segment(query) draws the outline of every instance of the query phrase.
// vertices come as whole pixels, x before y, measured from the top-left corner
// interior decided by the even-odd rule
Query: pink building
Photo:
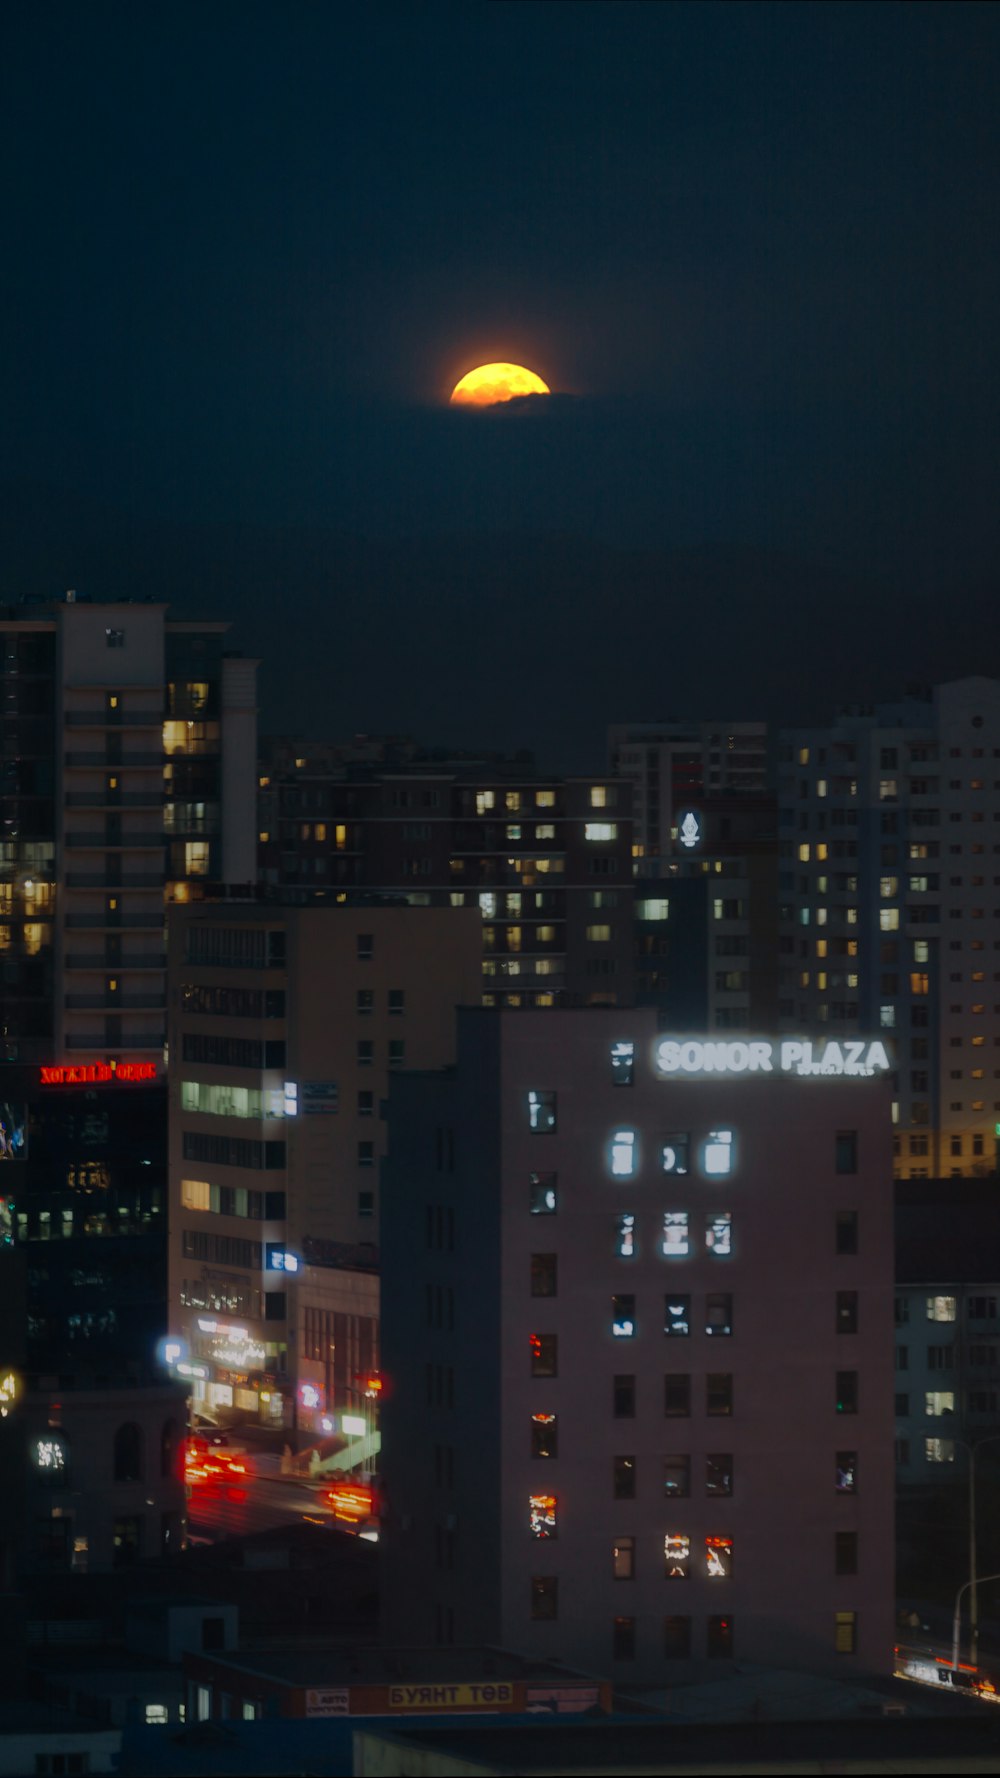
[[[849,1054],[793,1040],[677,1043],[656,1033],[653,1011],[597,1009],[515,1017],[463,1010],[455,1071],[393,1080],[383,1202],[383,1469],[390,1515],[383,1531],[385,1635],[393,1642],[488,1642],[643,1684],[663,1683],[716,1659],[845,1671],[890,1671],[893,1632],[892,1163],[887,1056],[879,1043]]]

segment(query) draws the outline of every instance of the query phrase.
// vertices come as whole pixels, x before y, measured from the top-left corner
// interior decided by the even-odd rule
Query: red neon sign
[[[157,1065],[153,1062],[120,1062],[113,1060],[106,1062],[44,1066],[40,1068],[40,1085],[96,1084],[113,1081],[140,1082],[156,1081]]]

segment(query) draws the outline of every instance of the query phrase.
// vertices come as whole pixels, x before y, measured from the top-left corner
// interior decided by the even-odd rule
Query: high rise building
[[[1000,1104],[1000,827],[1000,681],[975,676],[908,695],[900,704],[846,708],[830,726],[782,732],[780,750],[780,1016],[783,1029],[820,1028],[833,1036],[880,1028],[895,1048],[896,1171],[903,1178],[994,1172]]]
[[[483,1010],[460,1013],[457,1067],[445,1073],[392,1080],[383,1186],[383,1467],[389,1516],[382,1535],[384,1635],[390,1642],[491,1643],[653,1685],[729,1657],[770,1665],[886,1671],[892,1655],[893,1515],[891,1311],[893,1248],[888,1056],[877,1041],[856,1062],[802,1041],[658,1038],[654,1010],[589,1010],[513,1019]],[[845,1078],[854,1065],[884,1078]]]
[[[226,623],[174,620],[164,605],[135,601],[98,604],[68,592],[62,601],[26,601],[0,608],[0,941],[3,986],[0,1056],[24,1062],[162,1059],[165,1024],[164,902],[196,896],[209,881],[250,882],[255,876],[255,663],[223,652]]]
[[[170,1330],[186,1342],[196,1402],[207,1409],[318,1432],[332,1407],[351,1406],[357,1375],[378,1369],[378,1167],[386,1149],[383,1107],[389,1080],[398,1070],[445,1067],[454,1057],[455,1007],[479,1000],[482,921],[477,910],[383,905],[356,893],[346,903],[306,906],[236,900],[173,906],[170,918]]]
[[[278,742],[265,747],[261,771],[260,856],[262,881],[289,896],[361,887],[409,905],[475,907],[482,916],[482,1003],[513,1008],[630,1004],[633,997],[631,785],[613,778],[559,778],[538,773],[528,756],[512,759],[427,753],[406,742],[378,742],[363,736],[351,749]]]
[[[655,1006],[662,1027],[692,1031],[775,1031],[777,1015],[777,808],[769,784],[767,727],[762,723],[674,723],[613,725],[608,732],[608,769],[633,783],[635,904],[635,1003]]]

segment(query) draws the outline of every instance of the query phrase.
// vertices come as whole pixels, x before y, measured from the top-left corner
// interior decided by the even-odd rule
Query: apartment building
[[[164,901],[194,897],[208,880],[249,881],[255,877],[255,663],[224,652],[227,623],[173,620],[166,606],[142,601],[94,602],[70,592],[61,600],[27,600],[0,608],[0,963],[3,978],[0,1054],[6,1061],[41,1062],[118,1058],[162,1060],[165,1025]]]
[[[896,1172],[902,1177],[934,1177],[995,1172],[1000,1089],[1000,681],[975,676],[909,695],[899,704],[847,709],[830,726],[782,732],[780,747],[780,1022],[783,1029],[823,1029],[834,1035],[881,1028],[896,1050]]]
[[[893,1262],[888,1054],[878,1040],[846,1051],[817,1042],[663,1037],[649,1009],[563,1011],[542,1019],[463,1011],[455,1069],[391,1082],[388,1155],[383,1172],[383,1469],[390,1514],[382,1532],[384,1636],[411,1644],[489,1641],[647,1685],[731,1660],[819,1669],[890,1671],[892,1658],[893,1522],[891,1305]]]
[[[350,748],[274,741],[263,748],[260,779],[260,871],[262,882],[290,897],[360,887],[412,906],[473,907],[482,919],[482,1003],[523,1009],[632,1002],[633,989],[631,784],[610,778],[559,778],[538,773],[530,756],[455,756],[418,748],[412,743],[360,737]]]
[[[454,1058],[455,1006],[479,1001],[482,924],[477,910],[383,905],[357,895],[349,901],[309,907],[236,900],[173,906],[170,916],[170,1328],[183,1347],[196,1403],[302,1430],[318,1430],[333,1405],[349,1402],[357,1374],[378,1370],[378,1168],[385,1152],[384,1102],[390,1077],[402,1069],[447,1066]]]

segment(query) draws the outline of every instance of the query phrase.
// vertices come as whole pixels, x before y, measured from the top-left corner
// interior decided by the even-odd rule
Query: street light
[[[953,1667],[957,1665],[957,1652],[959,1617],[961,1593],[970,1589],[970,1664],[976,1668],[978,1661],[978,1582],[981,1577],[984,1581],[1000,1578],[996,1576],[977,1577],[977,1537],[975,1481],[975,1461],[977,1451],[983,1446],[1000,1441],[1000,1434],[995,1434],[973,1441],[955,1438],[953,1442],[960,1445],[969,1452],[969,1556],[970,1578],[959,1590],[956,1600],[953,1628]]]
[[[970,1588],[975,1589],[978,1584],[983,1584],[1000,1579],[1000,1573],[991,1575],[973,1578],[963,1583],[957,1590],[953,1618],[952,1653],[952,1671],[957,1670],[958,1664],[960,1617],[961,1601],[962,1594]],[[973,1643],[973,1655],[972,1666],[976,1665],[975,1657],[977,1650]]]

